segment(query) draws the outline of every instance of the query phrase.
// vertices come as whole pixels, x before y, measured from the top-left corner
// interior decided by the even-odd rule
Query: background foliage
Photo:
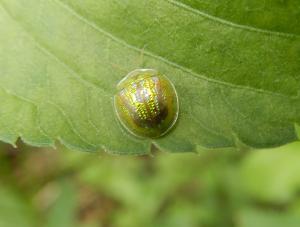
[[[300,143],[295,143],[280,148],[264,150],[237,152],[232,150],[211,152],[203,152],[198,155],[194,154],[171,154],[157,152],[152,156],[129,157],[119,156],[108,156],[104,154],[94,154],[62,150],[33,149],[21,144],[19,149],[14,149],[1,143],[0,158],[0,227],[100,227],[138,227],[142,226],[149,227],[157,226],[166,227],[271,227],[298,227],[300,220],[300,199],[299,195],[300,179],[299,169],[300,155]]]

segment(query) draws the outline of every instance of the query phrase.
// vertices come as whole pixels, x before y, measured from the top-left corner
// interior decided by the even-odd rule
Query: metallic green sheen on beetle
[[[175,88],[169,79],[155,70],[151,69],[137,69],[128,74],[125,78],[120,81],[117,86],[117,93],[114,98],[114,105],[117,116],[121,123],[129,132],[138,137],[157,138],[167,133],[174,125],[178,117],[178,113],[179,107],[177,94]]]

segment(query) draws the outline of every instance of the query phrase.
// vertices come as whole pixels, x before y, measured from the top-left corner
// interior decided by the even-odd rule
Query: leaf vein
[[[24,31],[33,42],[36,47],[42,52],[46,55],[49,56],[57,62],[68,71],[70,72],[72,76],[76,78],[76,79],[84,84],[88,87],[99,89],[106,93],[110,93],[108,91],[97,85],[91,82],[86,79],[72,68],[72,67],[65,63],[62,59],[58,57],[53,53],[51,52],[47,46],[42,44],[42,42],[41,42],[26,29],[25,28],[21,22],[11,15],[11,14],[2,3],[1,5],[2,7],[9,17],[18,24],[20,28]]]
[[[231,27],[240,29],[252,32],[260,33],[268,35],[272,35],[277,36],[289,38],[300,38],[300,36],[296,34],[280,32],[263,29],[249,26],[245,25],[237,24],[227,20],[213,16],[197,9],[191,7],[183,3],[179,2],[176,0],[164,0],[178,7],[186,10],[199,15],[208,19],[215,22],[226,25]]]
[[[144,55],[145,55],[163,62],[186,73],[191,76],[196,78],[200,80],[206,81],[217,85],[220,86],[228,87],[232,89],[247,90],[252,91],[256,93],[260,93],[272,96],[276,96],[283,97],[290,99],[291,97],[280,93],[264,90],[246,86],[231,84],[227,82],[221,81],[216,80],[197,73],[180,65],[165,58],[149,51],[144,50],[143,51]],[[99,27],[98,25],[91,21],[85,18],[70,6],[60,0],[54,0],[54,2],[56,2],[80,20],[85,23],[91,27],[95,30],[106,36],[112,40],[122,45],[139,53],[143,50],[136,47],[129,44],[123,40],[115,36]]]
[[[52,102],[47,101],[49,104],[57,108],[62,115],[67,121],[67,122],[70,126],[72,131],[85,143],[91,146],[91,145],[94,147],[98,147],[95,145],[90,143],[85,139],[81,136],[77,130],[70,121],[69,117],[63,112],[65,111],[61,111],[61,108],[56,104]],[[40,114],[38,110],[39,110],[39,108],[37,104],[33,101],[29,99],[25,98],[6,89],[2,87],[1,88],[2,90],[9,95],[10,95],[18,99],[23,102],[29,103],[29,104],[34,106],[37,114],[38,115],[37,119],[39,119],[40,119],[39,114]],[[38,127],[41,133],[45,136],[49,138],[52,138],[47,135],[47,134],[42,128],[39,120],[37,120]],[[23,136],[19,133],[18,133],[21,138]]]
[[[38,105],[36,105],[33,101],[26,98],[20,96],[10,91],[9,91],[1,86],[1,88],[5,93],[18,99],[23,102],[29,103],[29,104],[33,106],[37,115],[37,119],[36,122],[38,129],[40,132],[42,134],[47,138],[52,140],[50,136],[45,132],[41,126],[40,121],[40,114]],[[20,136],[21,139],[22,135],[14,130],[13,131]],[[53,143],[52,146],[54,146]]]
[[[71,119],[70,118],[65,112],[62,107],[61,107],[57,104],[51,101],[47,101],[47,103],[55,107],[67,121],[72,130],[82,141],[88,145],[93,147],[95,148],[99,147],[96,145],[91,143],[81,135],[80,134],[74,125]]]

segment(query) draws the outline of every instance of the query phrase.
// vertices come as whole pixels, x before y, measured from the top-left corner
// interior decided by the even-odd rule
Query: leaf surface
[[[300,11],[297,2],[293,1],[293,13],[287,13],[292,6],[288,3],[279,6],[275,3],[268,3],[268,11],[259,11],[249,16],[249,20],[242,18],[244,7],[236,5],[231,13],[212,11],[215,0],[207,1],[207,7],[202,5],[197,1],[152,0],[146,1],[130,0],[126,1],[66,0],[0,0],[0,99],[2,104],[0,111],[0,139],[13,144],[19,136],[27,143],[38,146],[53,146],[56,139],[71,148],[87,151],[104,149],[113,153],[132,154],[140,154],[149,153],[151,143],[163,150],[175,152],[196,151],[202,148],[214,148],[235,147],[244,144],[250,147],[258,148],[275,146],[298,140],[294,125],[299,124],[300,50],[299,20],[295,17]],[[179,121],[174,129],[164,137],[154,140],[139,140],[124,131],[115,117],[112,100],[118,82],[129,72],[140,67],[157,69],[169,77],[177,89],[180,105]],[[266,17],[270,14],[273,19],[268,23],[259,23],[258,16]],[[278,7],[285,18],[275,17]],[[258,0],[252,3],[260,5]]]

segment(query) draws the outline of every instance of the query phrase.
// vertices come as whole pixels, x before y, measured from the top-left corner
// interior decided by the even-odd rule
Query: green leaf
[[[48,216],[45,225],[47,227],[55,227],[59,226],[70,227],[76,226],[76,210],[77,200],[75,187],[71,183],[66,180],[61,180],[57,186],[58,188],[59,194],[54,203],[49,210]]]
[[[275,146],[298,140],[294,125],[300,122],[299,116],[300,56],[299,14],[300,10],[296,0],[279,3],[273,2],[263,6],[270,10],[261,10],[261,1],[247,1],[249,5],[235,4],[225,1],[220,5],[221,11],[215,10],[216,1],[211,0],[202,5],[195,0],[183,1],[167,0],[163,1],[147,0],[110,1],[84,0],[0,0],[0,99],[1,103],[0,116],[0,139],[13,144],[19,136],[27,143],[38,146],[53,146],[56,139],[70,148],[88,151],[103,149],[113,153],[132,154],[148,154],[152,143],[161,149],[174,152],[196,151],[202,148],[238,147],[243,144],[254,148]],[[179,121],[175,129],[162,138],[154,140],[138,140],[123,130],[115,117],[112,100],[118,82],[130,71],[139,67],[154,68],[167,75],[175,85],[179,95],[180,109]],[[255,13],[244,14],[249,9]]]

